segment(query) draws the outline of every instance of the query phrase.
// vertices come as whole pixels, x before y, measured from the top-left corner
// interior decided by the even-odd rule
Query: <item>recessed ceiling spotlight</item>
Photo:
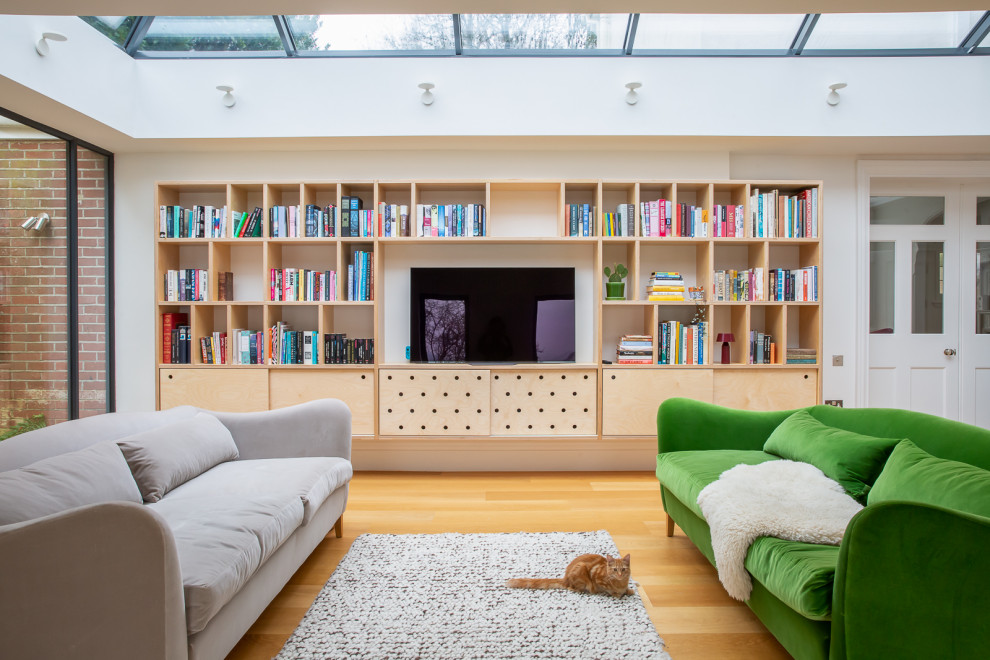
[[[847,87],[847,83],[842,82],[829,85],[829,92],[826,98],[827,105],[834,106],[838,105],[841,99],[838,90]]]
[[[36,44],[36,50],[40,56],[47,56],[50,51],[49,41],[64,42],[68,40],[66,36],[60,33],[54,32],[44,32]]]
[[[225,93],[224,94],[221,100],[224,105],[229,108],[233,107],[236,103],[236,100],[232,93],[234,87],[227,85],[217,85],[216,89]]]
[[[642,86],[642,82],[628,82],[625,86],[629,90],[625,97],[625,102],[630,105],[634,105],[638,102],[639,98],[638,92],[636,90]]]
[[[425,105],[429,106],[434,102],[435,98],[431,90],[436,87],[433,83],[426,82],[418,84],[418,87],[424,90],[421,96],[421,102]]]

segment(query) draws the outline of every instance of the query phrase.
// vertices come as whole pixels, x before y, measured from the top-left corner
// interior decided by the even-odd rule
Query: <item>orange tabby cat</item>
[[[506,582],[506,586],[512,588],[545,589],[569,589],[573,591],[592,594],[605,593],[618,598],[635,593],[628,586],[630,575],[630,554],[622,558],[592,554],[584,554],[574,559],[567,567],[563,579],[511,579]]]

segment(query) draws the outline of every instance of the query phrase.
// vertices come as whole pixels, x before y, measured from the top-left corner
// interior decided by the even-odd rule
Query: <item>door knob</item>
[[[947,356],[952,356],[956,355],[956,350],[951,348],[947,348],[942,352]]]

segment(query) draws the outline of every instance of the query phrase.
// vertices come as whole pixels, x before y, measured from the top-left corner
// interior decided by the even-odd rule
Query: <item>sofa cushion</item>
[[[229,496],[251,496],[256,493],[290,495],[298,498],[304,506],[303,524],[307,524],[328,496],[338,488],[348,483],[353,473],[351,463],[345,459],[332,457],[301,457],[245,460],[220,464],[194,480],[188,482],[171,493],[171,497],[188,497],[197,498],[210,497],[218,494]]]
[[[814,418],[804,409],[791,415],[778,425],[766,441],[763,451],[791,460],[809,463],[820,469],[825,475],[841,484],[848,494],[861,502],[865,502],[865,498],[871,486],[879,475],[887,458],[900,439],[873,437],[826,425]]]
[[[754,465],[771,460],[778,460],[778,457],[761,451],[745,450],[701,450],[697,451],[680,451],[658,454],[656,474],[661,484],[698,516],[704,520],[704,516],[697,502],[698,495],[704,487],[718,479],[723,472],[739,464]]]
[[[216,613],[234,596],[256,571],[281,545],[301,523],[303,511],[301,500],[294,497],[255,494],[249,497],[218,495],[206,498],[177,498],[167,495],[161,501],[147,505],[163,517],[174,535],[185,597],[187,630],[190,635],[203,630]]]
[[[49,515],[80,506],[116,501],[126,501],[141,503],[141,495],[121,452],[114,442],[106,441],[75,451],[43,459],[18,469],[0,472],[0,525],[12,524]]]
[[[840,546],[812,544],[771,537],[759,537],[750,547],[745,560],[745,569],[779,599],[805,617],[815,620],[828,620],[831,615],[833,586]]]
[[[144,412],[125,412],[102,414],[64,422],[14,436],[0,443],[0,472],[22,467],[43,459],[78,450],[103,441],[119,439],[155,427],[193,417],[198,411],[191,406],[182,406],[162,411]]]
[[[194,417],[132,435],[117,441],[146,502],[157,502],[168,492],[220,463],[238,458],[238,450],[228,429],[216,417],[203,413],[198,413]]]
[[[868,496],[868,504],[897,500],[924,503],[970,513],[990,518],[990,471],[961,462],[935,457],[921,449],[909,440],[903,440],[895,448]]]

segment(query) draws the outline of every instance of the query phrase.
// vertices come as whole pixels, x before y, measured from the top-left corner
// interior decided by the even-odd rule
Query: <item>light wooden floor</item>
[[[767,660],[790,657],[746,606],[727,597],[712,566],[678,528],[673,539],[666,536],[658,483],[651,473],[567,473],[358,473],[354,477],[344,518],[344,538],[336,539],[330,533],[229,655],[228,660],[268,660],[277,654],[356,537],[362,533],[529,532],[608,530],[622,553],[631,553],[632,577],[642,585],[641,595],[654,623],[674,660],[734,658]]]

